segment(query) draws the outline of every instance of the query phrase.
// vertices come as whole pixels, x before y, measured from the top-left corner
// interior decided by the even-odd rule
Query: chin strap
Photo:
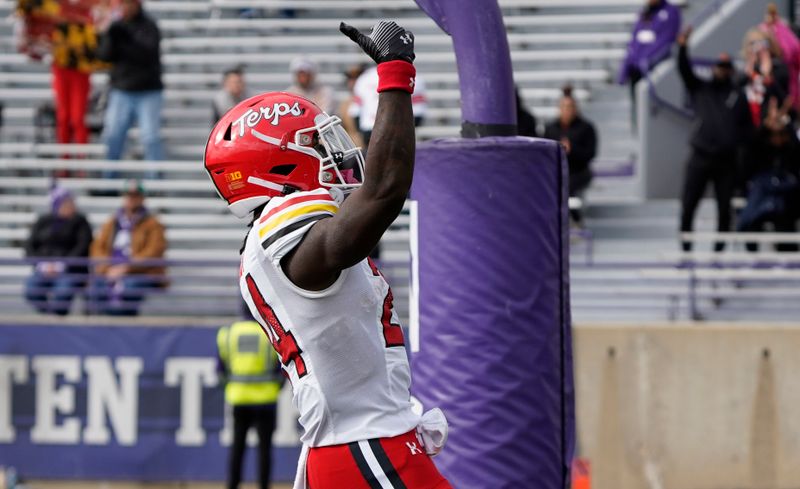
[[[345,193],[339,188],[333,187],[327,189],[336,203],[340,206],[342,204],[345,198]]]

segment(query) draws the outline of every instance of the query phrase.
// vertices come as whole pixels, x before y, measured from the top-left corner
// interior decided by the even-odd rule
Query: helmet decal
[[[218,193],[226,202],[233,213],[239,217],[245,217],[257,207],[274,197],[297,191],[306,191],[322,188],[345,195],[361,185],[364,177],[364,158],[342,126],[339,118],[325,113],[311,101],[295,94],[280,92],[268,92],[243,100],[222,117],[209,135],[204,154],[204,166]]]
[[[234,128],[240,137],[244,136],[246,131],[245,127],[252,128],[258,125],[262,119],[269,121],[271,125],[275,126],[279,125],[281,117],[289,115],[297,117],[303,114],[302,110],[297,102],[290,106],[288,103],[283,102],[281,103],[274,103],[272,107],[260,107],[257,109],[249,108],[246,112],[233,122]]]
[[[224,174],[227,183],[230,190],[237,190],[244,187],[245,183],[243,179],[242,171],[233,171]]]

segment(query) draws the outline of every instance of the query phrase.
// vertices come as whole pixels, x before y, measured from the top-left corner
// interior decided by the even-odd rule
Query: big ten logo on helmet
[[[260,107],[256,109],[251,108],[235,121],[233,124],[240,137],[244,136],[245,132],[245,127],[254,127],[262,120],[269,120],[272,125],[277,126],[281,117],[289,115],[294,116],[300,116],[303,112],[297,101],[291,106],[284,102],[276,103],[271,107]]]
[[[236,190],[244,187],[244,183],[243,178],[241,171],[232,171],[232,172],[225,174],[225,179],[228,184],[229,190]]]

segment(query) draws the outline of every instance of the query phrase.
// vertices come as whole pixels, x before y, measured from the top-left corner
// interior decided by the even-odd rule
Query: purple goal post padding
[[[568,279],[567,175],[563,151],[556,142],[517,137],[427,141],[418,147],[412,199],[417,201],[417,244],[415,269],[418,274],[418,350],[412,353],[413,394],[426,409],[441,406],[450,421],[450,437],[446,448],[434,461],[453,486],[460,489],[557,489],[569,487],[569,468],[574,446],[574,413]]]
[[[517,115],[512,63],[502,12],[496,0],[416,0],[417,4],[447,33],[452,37],[458,72],[461,98],[462,137],[483,137],[495,135],[517,135]]]

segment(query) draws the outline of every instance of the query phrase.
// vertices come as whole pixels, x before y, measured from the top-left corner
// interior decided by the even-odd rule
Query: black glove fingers
[[[341,23],[340,27],[340,31],[365,50],[367,50],[372,43],[371,39],[370,39],[357,29],[354,27],[344,23]]]
[[[361,47],[363,51],[377,62],[378,62],[378,52],[372,39],[364,34],[354,27],[342,22],[340,25],[340,31]]]
[[[340,31],[356,43],[377,63],[399,59],[413,63],[414,57],[414,35],[392,21],[381,21],[371,28],[370,34],[366,35],[355,28],[343,22],[340,25]]]
[[[359,30],[354,27],[343,22],[341,22],[339,28],[341,32],[355,42],[360,44],[359,36],[364,36]]]

